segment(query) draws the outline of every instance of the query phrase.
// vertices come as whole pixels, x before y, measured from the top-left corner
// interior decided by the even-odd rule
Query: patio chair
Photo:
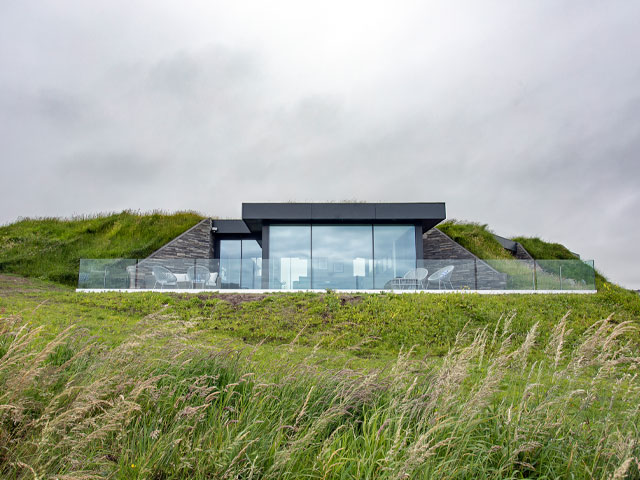
[[[208,268],[204,266],[200,265],[195,265],[197,266],[192,266],[187,269],[187,280],[193,284],[202,284],[203,287],[209,282],[211,274]]]
[[[407,280],[411,280],[415,281],[409,283],[411,284],[406,286],[412,286],[417,289],[420,287],[422,290],[425,287],[424,282],[427,278],[428,274],[428,270],[424,268],[416,268],[410,270],[402,277]]]
[[[156,265],[152,267],[152,273],[155,280],[154,289],[158,285],[160,285],[160,288],[171,287],[177,287],[177,278],[171,271],[164,267]]]
[[[450,265],[442,268],[438,270],[428,277],[427,288],[429,288],[431,282],[438,282],[438,289],[440,289],[443,283],[446,289],[447,281],[453,290],[453,286],[451,282],[451,275],[454,269],[454,266]]]

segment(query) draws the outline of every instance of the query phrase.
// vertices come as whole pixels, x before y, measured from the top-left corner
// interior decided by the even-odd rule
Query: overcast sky
[[[640,2],[624,0],[598,1],[353,1],[187,2],[93,0],[85,2],[6,0],[0,1],[0,224],[24,216],[60,216],[122,210],[195,210],[210,216],[240,217],[242,201],[446,201],[448,217],[485,223],[502,236],[527,235],[563,243],[586,258],[612,280],[627,287],[640,288]]]

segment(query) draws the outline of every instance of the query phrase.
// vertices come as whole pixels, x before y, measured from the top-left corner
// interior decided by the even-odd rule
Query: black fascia
[[[245,222],[242,220],[238,220],[234,219],[232,220],[213,220],[212,225],[214,229],[214,234],[221,235],[247,235],[252,233]]]
[[[406,223],[417,224],[422,227],[423,232],[432,228],[446,218],[445,204],[441,202],[424,203],[242,203],[242,218],[251,232],[261,232],[263,225],[288,223],[289,224],[364,223],[381,224],[399,224]]]

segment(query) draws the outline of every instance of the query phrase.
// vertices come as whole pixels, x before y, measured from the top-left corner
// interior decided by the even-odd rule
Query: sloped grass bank
[[[390,478],[489,478],[638,478],[640,380],[635,376],[640,360],[624,343],[634,326],[627,323],[595,322],[581,335],[570,332],[565,318],[559,318],[545,341],[539,337],[540,325],[534,324],[523,337],[513,334],[514,316],[505,316],[492,328],[465,328],[443,358],[422,360],[409,352],[401,352],[388,369],[359,371],[343,366],[337,369],[322,367],[312,350],[301,362],[260,363],[253,350],[241,351],[200,342],[190,325],[161,309],[140,321],[134,333],[112,349],[80,328],[69,328],[43,343],[43,332],[17,315],[5,317],[0,326],[0,433],[0,477],[8,479],[56,478],[191,479],[230,478]]]
[[[192,212],[181,212],[173,214],[158,213],[142,214],[125,211],[117,214],[82,217],[71,219],[46,218],[38,219],[24,219],[9,225],[0,226],[0,272],[51,280],[68,285],[77,285],[80,258],[144,258],[201,220],[201,216]]]
[[[640,326],[640,296],[605,282],[595,295],[509,295],[483,296],[475,294],[430,295],[426,294],[379,294],[345,295],[334,293],[283,293],[264,295],[209,294],[198,295],[151,292],[127,294],[113,293],[77,293],[69,288],[59,287],[52,283],[0,275],[0,315],[21,314],[25,320],[45,327],[46,332],[54,335],[72,325],[83,327],[109,345],[116,346],[132,333],[143,318],[159,310],[189,323],[190,330],[204,341],[216,342],[224,338],[251,345],[262,342],[275,348],[295,341],[296,346],[334,351],[367,361],[396,355],[401,347],[414,347],[417,355],[440,356],[452,346],[458,333],[466,325],[471,328],[494,328],[501,316],[516,313],[511,329],[521,340],[534,323],[538,322],[540,338],[546,339],[559,319],[569,310],[568,325],[577,333],[582,333],[594,322],[613,314],[612,321],[618,323],[629,321]],[[640,346],[640,335],[632,335],[629,339]]]

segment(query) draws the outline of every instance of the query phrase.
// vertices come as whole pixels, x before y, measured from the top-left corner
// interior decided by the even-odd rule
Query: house
[[[429,279],[425,274],[453,266],[453,273],[444,278],[448,288],[478,289],[478,278],[485,289],[505,289],[507,275],[497,271],[433,227],[446,218],[445,204],[440,202],[422,203],[242,203],[242,219],[224,220],[206,219],[151,255],[145,262],[162,260],[169,263],[172,271],[184,271],[186,265],[180,266],[183,259],[197,259],[212,272],[217,272],[216,287],[224,289],[283,289],[287,290],[326,289],[376,290],[427,286]],[[434,288],[443,286],[434,279]]]
[[[446,218],[445,203],[242,203],[242,219],[205,219],[144,259],[82,259],[80,268],[78,289],[100,290],[109,289],[213,289],[223,291],[246,290],[354,290],[362,291],[403,290],[462,290],[492,292],[501,291],[596,291],[593,262],[574,260],[534,260],[519,243],[499,236],[494,237],[512,256],[511,260],[480,259],[435,227]]]

